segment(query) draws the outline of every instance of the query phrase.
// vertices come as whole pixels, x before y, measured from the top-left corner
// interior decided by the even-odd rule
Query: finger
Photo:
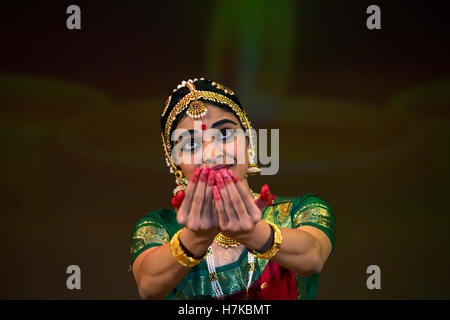
[[[212,189],[215,207],[219,223],[219,228],[224,229],[228,224],[229,220],[226,214],[225,215],[225,211],[219,190],[218,191],[218,186],[213,186],[213,189]]]
[[[211,201],[211,215],[212,227],[216,227],[215,228],[219,227],[219,218],[217,210],[214,199],[214,196],[211,197],[213,197],[213,201]],[[213,191],[212,190],[211,194],[212,192],[212,196],[213,195]]]
[[[185,197],[186,203],[191,203],[193,196],[194,193],[198,183],[199,177],[202,171],[202,169],[200,168],[196,168],[192,174],[185,191]]]
[[[237,216],[234,211],[234,209],[232,206],[230,198],[221,174],[217,172],[216,177],[216,183],[221,197],[221,201],[223,204],[223,214],[227,216],[228,221],[228,225],[222,226],[226,229],[231,228],[237,228],[239,220]]]
[[[261,213],[262,209],[258,206],[255,204],[255,200],[254,199],[250,194],[248,190],[243,184],[237,177],[235,173],[231,170],[229,170],[229,173],[232,178],[233,181],[236,188],[240,194],[243,200],[246,207],[248,213],[252,218],[254,222],[259,221],[261,217]]]
[[[250,194],[247,189],[243,184],[238,178],[235,173],[231,170],[229,170],[229,174],[235,184],[236,189],[237,189],[241,196],[247,208],[251,206],[254,201],[253,197]]]
[[[184,194],[184,198],[181,204],[177,213],[177,221],[182,225],[186,225],[188,216],[190,211],[193,195],[194,192],[197,186],[197,185],[199,178],[199,174],[201,173],[201,169],[200,168],[196,168],[191,176],[185,191]]]
[[[201,215],[203,208],[205,195],[206,183],[208,178],[208,174],[210,170],[209,167],[204,167],[201,171],[197,185],[193,195],[192,203],[190,211],[190,216],[188,219],[188,228],[193,230],[197,230],[201,227],[200,225],[201,219]]]
[[[222,169],[220,172],[224,181],[225,185],[231,201],[232,207],[240,222],[245,219],[248,214],[245,204],[241,195],[237,189],[234,182],[231,177],[230,172],[231,170]]]
[[[202,223],[207,227],[218,226],[218,220],[217,215],[213,211],[214,206],[213,203],[213,192],[212,190],[215,184],[215,179],[216,171],[210,169],[208,176],[206,184],[204,203],[202,210],[201,219]]]

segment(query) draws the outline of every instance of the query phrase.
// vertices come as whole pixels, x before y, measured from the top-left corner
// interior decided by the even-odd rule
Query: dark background
[[[76,1],[11,1],[0,4],[0,49],[1,233],[0,299],[137,299],[137,288],[128,270],[130,233],[135,222],[148,212],[170,206],[170,195],[175,183],[164,162],[159,133],[159,116],[166,98],[182,80],[204,77],[221,83],[237,92],[256,128],[280,128],[280,170],[276,176],[249,177],[249,183],[255,191],[267,182],[276,195],[294,196],[312,192],[332,205],[337,219],[336,249],[322,272],[318,299],[448,299],[450,259],[448,194],[450,149],[450,57],[448,12],[442,2],[378,1],[252,1],[148,1],[144,2]],[[381,30],[366,29],[366,7],[372,3],[381,6]],[[73,264],[81,267],[82,290],[66,289],[66,267]],[[81,7],[81,30],[66,29],[66,7],[72,3]],[[366,289],[367,266],[375,264],[381,267],[381,290]]]

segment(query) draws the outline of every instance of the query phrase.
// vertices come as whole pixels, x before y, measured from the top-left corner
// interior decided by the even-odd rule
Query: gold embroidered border
[[[328,229],[333,230],[334,221],[331,214],[328,210],[321,207],[316,206],[308,210],[303,211],[296,215],[293,219],[293,226],[296,227],[300,226],[300,224],[305,223],[313,223],[319,225]]]
[[[147,245],[153,243],[166,243],[170,241],[170,237],[166,230],[158,227],[147,225],[139,228],[134,231],[131,238],[130,253],[132,256]]]

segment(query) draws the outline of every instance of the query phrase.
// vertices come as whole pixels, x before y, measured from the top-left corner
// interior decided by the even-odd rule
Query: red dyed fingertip
[[[228,176],[228,174],[227,169],[222,169],[219,171],[223,178],[229,177]]]
[[[208,167],[204,167],[200,175],[200,180],[205,181],[207,180],[209,171],[210,171],[210,168]]]
[[[233,181],[233,182],[237,183],[239,180],[235,173],[231,170],[228,170],[228,172],[231,177]]]
[[[202,171],[202,169],[200,168],[196,168],[193,173],[191,179],[191,180],[193,183],[197,183],[199,178],[199,176]]]
[[[216,178],[216,182],[217,186],[221,188],[224,187],[224,182],[221,174],[219,173],[217,173],[215,177]]]
[[[208,180],[208,184],[209,186],[213,186],[214,185],[216,180],[215,175],[216,177],[216,171],[212,170],[210,170],[209,173]]]
[[[221,169],[220,172],[223,178],[224,183],[229,184],[227,183],[232,183],[232,180],[230,175],[229,174],[229,170],[225,169]]]

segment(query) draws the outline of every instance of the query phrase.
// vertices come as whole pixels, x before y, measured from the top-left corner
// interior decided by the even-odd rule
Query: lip
[[[230,164],[226,165],[228,164],[220,164],[222,165],[217,165],[211,168],[213,170],[218,171],[225,168],[226,169],[228,169],[232,167],[232,165]]]

